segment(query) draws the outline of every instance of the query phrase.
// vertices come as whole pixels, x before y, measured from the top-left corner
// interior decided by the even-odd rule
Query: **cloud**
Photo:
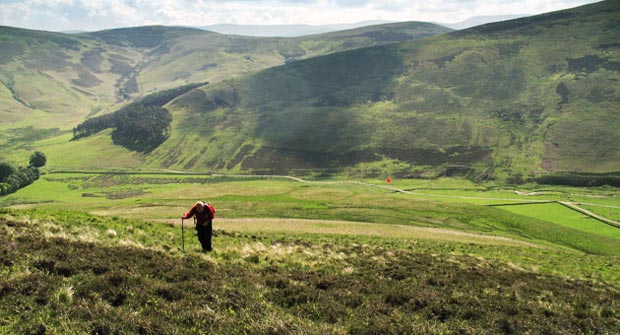
[[[255,24],[319,24],[350,23],[368,20],[454,22],[462,21],[473,16],[520,14],[535,14],[557,10],[594,2],[593,0],[430,0],[421,1],[400,0],[0,0],[0,25],[4,25],[36,29],[57,31],[68,30],[98,30],[111,28],[158,24],[165,25],[202,26],[220,23]]]

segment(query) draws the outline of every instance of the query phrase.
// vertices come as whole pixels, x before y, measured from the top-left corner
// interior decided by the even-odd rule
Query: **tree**
[[[21,166],[16,168],[7,163],[0,162],[0,195],[4,195],[12,193],[31,184],[40,177],[40,173],[38,167],[44,166],[46,162],[46,156],[41,152],[37,151],[30,156],[30,165],[26,167]]]
[[[44,166],[46,163],[47,158],[46,158],[45,154],[39,151],[35,151],[31,156],[29,161],[31,166],[38,168]]]
[[[140,152],[150,152],[166,140],[169,136],[172,117],[169,111],[165,108],[152,106],[146,106],[139,104],[133,104],[129,107],[125,108],[117,113],[116,128],[112,133],[112,139],[115,144],[123,146],[128,149]]]
[[[170,123],[172,119],[170,113],[162,111],[164,105],[179,96],[188,92],[197,87],[209,84],[206,82],[187,85],[171,89],[150,94],[140,100],[127,105],[112,113],[102,115],[88,119],[74,127],[74,134],[73,139],[76,139],[89,136],[105,129],[114,128],[115,137],[113,139],[115,143],[126,147],[131,150],[142,151],[146,152],[152,150],[167,138],[167,133],[170,127]],[[123,126],[127,120],[131,118],[130,122],[135,122],[137,118],[145,118],[155,119],[157,129],[147,132],[146,139],[137,138],[142,134],[131,134],[135,128],[134,125]],[[153,111],[153,115],[148,117],[149,107],[156,107]],[[149,120],[144,119],[145,122],[154,122]]]
[[[0,182],[2,182],[4,181],[11,175],[16,171],[14,167],[13,166],[9,164],[4,162],[0,162]]]

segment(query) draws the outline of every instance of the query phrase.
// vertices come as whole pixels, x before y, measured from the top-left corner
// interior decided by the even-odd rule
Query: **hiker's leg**
[[[206,248],[203,247],[204,250],[211,251],[212,249],[212,222],[208,222],[205,227],[205,240]]]
[[[211,251],[212,249],[211,242],[212,234],[211,230],[212,226],[211,224],[206,224],[208,225],[197,227],[198,237],[202,247],[203,251]]]

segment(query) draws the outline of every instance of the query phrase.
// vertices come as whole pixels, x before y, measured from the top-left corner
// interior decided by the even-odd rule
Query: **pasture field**
[[[522,205],[504,206],[503,209],[517,214],[534,216],[546,221],[555,222],[561,225],[574,229],[586,232],[614,238],[620,238],[620,229],[612,226],[603,224],[585,215],[575,211],[556,203],[544,203],[546,204],[528,205]],[[598,207],[593,210],[599,210]]]
[[[592,254],[619,256],[620,252],[615,246],[620,238],[620,230],[555,203],[544,202],[573,200],[578,197],[585,197],[593,205],[620,207],[620,199],[614,196],[613,189],[545,188],[530,186],[519,190],[474,184],[466,180],[456,179],[420,180],[400,180],[389,185],[381,180],[366,180],[326,179],[304,180],[281,176],[234,176],[153,172],[131,173],[124,171],[108,171],[108,173],[46,173],[34,184],[0,200],[0,205],[16,209],[37,208],[72,210],[105,216],[179,224],[181,215],[199,198],[212,203],[217,207],[218,221],[223,229],[234,229],[249,232],[296,232],[319,233],[348,232],[352,235],[407,237],[416,236],[426,240],[467,242],[473,240],[486,245],[535,245],[568,248]],[[604,216],[604,211],[597,212],[600,208],[613,209],[608,207],[590,206],[590,210]]]
[[[54,171],[43,175],[40,181],[14,195],[1,200],[0,204],[24,204],[46,202],[49,207],[65,208],[75,206],[89,210],[89,206],[95,206],[104,199],[111,209],[128,207],[124,203],[130,204],[166,201],[170,204],[184,203],[188,200],[199,198],[221,199],[224,203],[236,203],[236,196],[246,199],[272,203],[281,202],[298,202],[301,207],[307,206],[321,208],[330,204],[335,207],[345,199],[359,204],[371,197],[380,204],[384,200],[400,199],[399,204],[410,203],[404,207],[415,207],[415,201],[484,205],[542,203],[556,201],[566,201],[582,203],[594,212],[614,213],[620,210],[620,189],[607,187],[594,188],[546,187],[534,185],[524,185],[517,188],[490,184],[476,184],[468,180],[453,178],[428,179],[407,179],[395,180],[388,184],[382,179],[351,180],[344,177],[325,179],[310,178],[306,180],[283,176],[233,176],[192,173],[183,174],[172,171],[154,171],[145,170],[136,172],[124,169],[109,168],[103,171],[84,171],[73,173]],[[235,209],[232,217],[245,215],[247,208]],[[554,223],[554,215],[541,217]],[[536,211],[525,211],[527,215],[536,216]],[[404,221],[391,222],[387,219],[386,223],[403,223]],[[160,213],[165,216],[165,208]],[[339,219],[336,214],[332,219]]]
[[[610,205],[599,205],[601,204],[592,205],[588,203],[582,203],[581,207],[594,212],[599,213],[605,217],[620,223],[620,210],[618,206]]]
[[[525,202],[535,195],[519,196],[512,190],[489,190],[461,180],[406,181],[417,193],[397,192],[380,181],[315,180],[310,182],[281,177],[250,177],[163,173],[117,173],[48,173],[29,186],[0,200],[0,333],[132,333],[155,334],[191,333],[244,334],[384,334],[388,333],[441,334],[552,333],[616,333],[620,328],[620,253],[617,249],[620,236],[602,223],[581,217],[556,203],[497,207],[484,206],[482,198],[502,197]],[[201,254],[191,222],[186,222],[182,233],[180,216],[199,198],[215,204],[214,253]],[[600,195],[610,190],[573,190]],[[586,230],[580,225],[582,221],[592,225]],[[434,196],[443,192],[454,197]],[[180,250],[184,234],[185,251]]]

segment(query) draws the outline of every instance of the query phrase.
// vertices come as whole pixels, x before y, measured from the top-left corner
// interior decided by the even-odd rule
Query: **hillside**
[[[87,117],[104,114],[146,94],[192,83],[213,83],[290,61],[322,54],[372,45],[391,43],[405,39],[414,39],[445,32],[450,29],[426,23],[411,22],[402,24],[386,25],[302,38],[258,38],[238,36],[228,36],[197,29],[155,26],[111,30],[78,34],[63,34],[4,27],[0,27],[0,116],[2,132],[0,136],[0,159],[14,161],[22,148],[35,145],[32,141],[63,135]]]
[[[356,50],[319,57],[265,70],[257,74],[197,90],[172,105],[175,126],[171,138],[147,159],[152,166],[205,170],[247,170],[265,173],[303,173],[307,170],[377,175],[388,170],[397,175],[466,175],[478,179],[495,178],[520,180],[544,174],[572,171],[593,173],[620,171],[620,116],[616,107],[620,102],[620,29],[617,23],[620,18],[620,2],[604,1],[599,3],[543,15],[486,25],[422,40]],[[194,152],[176,150],[191,146]]]
[[[229,36],[191,28],[157,26],[117,29],[90,33],[66,34],[27,30],[0,26],[0,40],[3,46],[0,56],[0,76],[3,91],[1,97],[3,103],[0,109],[3,120],[14,122],[27,119],[33,114],[52,115],[45,121],[62,126],[68,125],[58,115],[74,116],[72,122],[98,110],[149,92],[199,82],[215,82],[283,63],[294,59],[361,47],[394,42],[404,39],[414,39],[450,31],[437,25],[413,22],[404,24],[387,25],[304,38],[257,38],[238,36]],[[35,121],[30,122],[34,125],[40,125]]]
[[[599,257],[550,248],[481,245],[474,243],[430,242],[412,237],[405,239],[327,235],[239,233],[228,229],[216,230],[217,252],[206,255],[197,253],[193,244],[188,242],[188,253],[179,251],[180,229],[176,226],[112,217],[98,217],[74,211],[18,210],[1,209],[0,214],[0,263],[3,267],[0,277],[0,333],[114,334],[119,333],[161,334],[195,333],[236,334],[373,334],[406,333],[442,334],[555,333],[613,333],[619,329],[620,297],[617,282],[597,281],[573,275],[556,274],[521,267],[530,262],[547,266],[569,262],[594,273],[616,266],[618,259],[611,257]],[[505,255],[514,261],[504,261],[499,255]]]

